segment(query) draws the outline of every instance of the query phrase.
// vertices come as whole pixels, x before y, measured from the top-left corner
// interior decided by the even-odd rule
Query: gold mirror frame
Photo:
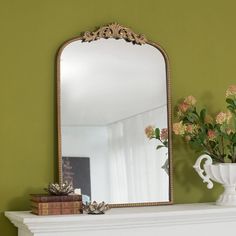
[[[128,207],[149,206],[168,205],[173,204],[173,178],[172,155],[172,117],[171,106],[170,83],[170,69],[168,56],[162,47],[156,43],[149,40],[147,40],[145,36],[141,34],[137,34],[129,28],[122,26],[117,23],[113,23],[101,27],[91,32],[87,31],[87,32],[81,34],[81,36],[75,37],[64,42],[59,49],[57,55],[56,59],[57,89],[57,122],[58,154],[58,165],[59,181],[60,185],[63,181],[62,172],[62,156],[61,121],[61,108],[60,104],[61,100],[60,93],[61,93],[60,80],[60,57],[63,50],[67,45],[75,41],[80,40],[84,42],[89,42],[103,38],[106,39],[112,38],[117,39],[122,39],[128,42],[141,45],[144,44],[148,44],[154,47],[161,52],[164,58],[166,65],[166,86],[167,94],[168,128],[168,135],[169,145],[168,149],[169,169],[169,202],[156,202],[136,203],[114,204],[109,204],[109,206],[113,208],[122,207]]]

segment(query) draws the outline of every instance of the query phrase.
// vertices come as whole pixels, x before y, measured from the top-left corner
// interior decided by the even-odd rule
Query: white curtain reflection
[[[118,203],[127,202],[131,203],[140,202],[144,202],[169,201],[169,178],[166,172],[161,168],[167,159],[167,148],[156,150],[158,144],[158,140],[148,140],[144,132],[145,127],[152,125],[162,128],[167,127],[166,110],[166,106],[147,112],[124,120],[119,121],[108,126],[109,161],[110,199],[112,203]]]

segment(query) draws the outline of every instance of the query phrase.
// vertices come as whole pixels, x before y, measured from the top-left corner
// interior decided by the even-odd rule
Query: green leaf
[[[229,111],[232,111],[230,112],[235,113],[235,107],[231,105],[228,105],[227,107]]]
[[[193,113],[189,113],[188,115],[187,113],[187,118],[191,123],[195,123],[198,119],[197,115]]]
[[[203,126],[200,130],[199,128],[199,132],[196,138],[199,140],[203,141],[202,142],[206,139],[207,133],[206,135],[206,131],[204,127]]]
[[[214,128],[212,124],[208,124],[209,129],[213,130],[212,129]]]
[[[204,123],[206,114],[206,109],[202,109],[200,113],[200,119],[202,123]]]
[[[160,130],[161,129],[157,128],[155,130],[156,139],[160,139]]]
[[[220,126],[220,130],[223,135],[226,131],[225,131],[227,127],[228,126],[224,123]]]
[[[157,150],[166,146],[162,145],[159,145],[156,147],[156,151]]]
[[[227,103],[233,106],[235,106],[235,104],[233,100],[234,99],[227,98],[226,101]]]
[[[195,141],[189,141],[190,146],[194,149],[199,150],[202,148],[201,145],[201,143],[197,140],[193,140]]]
[[[184,117],[182,121],[184,125],[185,124],[188,124],[189,122],[188,118],[186,117]]]
[[[230,138],[230,136],[226,133],[223,132],[222,135],[225,139],[229,140]]]
[[[217,130],[220,134],[221,132],[221,125],[220,124],[216,124],[215,126],[216,132]]]
[[[167,147],[168,147],[168,141],[167,140],[163,142],[164,146]]]
[[[236,132],[232,137],[232,142],[235,143],[236,143]]]

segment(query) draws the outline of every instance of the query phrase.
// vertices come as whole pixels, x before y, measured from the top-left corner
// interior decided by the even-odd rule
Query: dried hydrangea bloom
[[[222,123],[226,122],[227,118],[227,114],[225,112],[221,112],[217,114],[216,119],[216,123],[219,124],[224,124]]]
[[[154,126],[150,126],[152,125],[148,126],[145,128],[145,132],[146,136],[150,139],[154,137],[155,135],[155,130]]]
[[[194,106],[195,105],[197,101],[196,98],[191,95],[188,96],[184,99],[184,103],[189,104],[187,105]]]
[[[186,126],[182,124],[182,121],[181,121],[177,123],[174,123],[173,126],[173,132],[177,135],[184,135],[186,130]]]
[[[186,132],[191,134],[192,133],[194,132],[194,125],[190,124],[186,126]]]
[[[213,122],[213,118],[209,115],[206,115],[204,121],[206,124],[211,124]]]
[[[235,96],[236,94],[236,85],[233,85],[229,86],[229,87],[226,91],[226,97],[233,96]]]
[[[230,119],[231,121],[232,116],[231,112],[221,112],[217,114],[216,119],[216,123],[218,124],[222,124],[226,122],[227,123],[229,123]]]
[[[210,141],[211,140],[215,140],[216,138],[216,132],[213,130],[208,130],[207,135]]]
[[[168,129],[167,128],[163,128],[161,131],[161,132],[160,136],[161,140],[168,140]]]
[[[184,102],[180,104],[179,104],[178,108],[181,113],[185,113],[191,106],[188,104]]]
[[[188,142],[191,140],[191,136],[190,135],[186,135],[185,137],[185,141]]]
[[[196,133],[194,134],[198,133],[198,129],[199,127],[197,125],[193,124],[188,124],[186,127],[186,132],[190,134],[193,134]]]

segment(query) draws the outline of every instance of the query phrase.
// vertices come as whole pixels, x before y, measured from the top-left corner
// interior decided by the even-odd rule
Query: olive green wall
[[[92,1],[80,0],[0,0],[0,109],[0,147],[1,151],[0,174],[0,235],[7,236],[16,235],[16,230],[2,214],[7,210],[24,210],[29,208],[28,194],[39,191],[56,177],[56,163],[55,88],[55,54],[60,44],[67,39],[78,35],[81,31],[92,30],[96,26],[115,21],[132,28],[137,32],[144,33],[149,39],[159,42],[166,50],[170,58],[173,104],[180,98],[189,94],[195,95],[199,101],[200,105],[209,106],[212,112],[217,112],[223,105],[224,94],[226,87],[236,81],[236,26],[235,1],[207,0],[148,0],[144,1],[132,0],[96,0]],[[207,190],[191,167],[197,154],[190,150],[178,139],[174,139],[173,155],[174,163],[174,203],[181,203],[214,201],[221,189]]]

